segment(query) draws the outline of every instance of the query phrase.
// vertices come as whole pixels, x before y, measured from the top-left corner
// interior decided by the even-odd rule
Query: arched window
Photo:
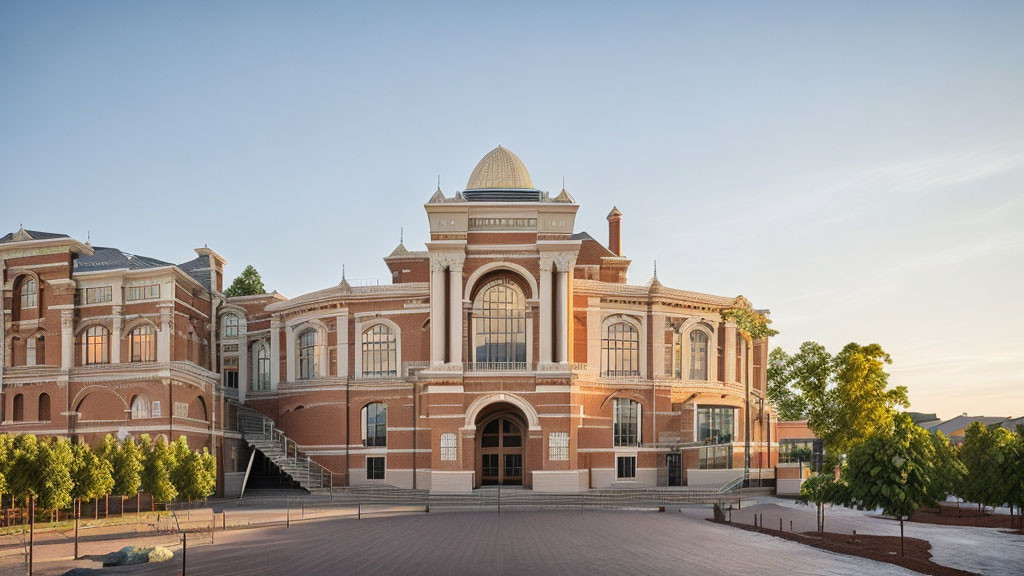
[[[690,355],[689,378],[695,380],[708,380],[708,344],[709,340],[707,334],[700,330],[692,330],[690,333]]]
[[[639,403],[633,400],[625,398],[615,398],[614,403],[613,426],[614,446],[639,446],[641,442],[641,420],[642,414]]]
[[[156,360],[155,331],[151,325],[146,324],[137,327],[130,332],[130,362],[152,362]]]
[[[26,277],[22,282],[20,288],[20,305],[21,309],[32,308],[36,307],[37,303],[37,284],[35,279],[31,277]]]
[[[24,398],[23,394],[16,394],[13,399],[12,421],[17,422],[22,422],[24,419]]]
[[[109,362],[108,349],[109,334],[106,328],[102,326],[94,326],[87,329],[82,340],[82,355],[83,363],[87,365],[92,364],[100,364]]]
[[[144,398],[140,396],[136,396],[132,401],[131,408],[131,419],[144,419],[150,417],[148,406],[148,404]]]
[[[264,341],[258,341],[253,346],[254,369],[253,376],[253,390],[261,391],[270,390],[271,380],[271,365],[268,347]]]
[[[363,446],[387,446],[387,412],[386,405],[380,402],[376,402],[367,405],[363,408],[361,414],[363,438]]]
[[[474,305],[474,361],[486,368],[507,369],[526,369],[526,315],[525,300],[521,291],[515,283],[505,277],[491,281],[479,292]]]
[[[317,331],[311,327],[300,334],[298,340],[298,345],[299,379],[308,379],[315,378],[318,373],[320,345]]]
[[[43,422],[48,422],[51,420],[50,409],[50,396],[46,393],[41,393],[38,399],[38,421]]]
[[[226,338],[237,338],[239,333],[239,317],[234,314],[228,314],[224,316],[223,337]]]
[[[626,322],[618,322],[607,325],[602,340],[602,347],[603,375],[610,377],[639,376],[639,337],[637,329],[631,324]]]
[[[397,342],[395,332],[388,324],[377,324],[362,332],[362,373],[364,377],[389,377],[397,375]]]

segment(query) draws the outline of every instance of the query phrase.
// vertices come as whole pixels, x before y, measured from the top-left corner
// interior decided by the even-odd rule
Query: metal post
[[[186,576],[186,565],[187,543],[187,532],[183,532],[183,537],[182,542],[183,546],[182,551],[182,576]]]
[[[226,512],[225,510],[222,514],[222,531],[226,531]]]
[[[30,495],[29,516],[29,547],[28,570],[28,576],[32,576],[33,568],[34,538],[34,522],[35,504],[34,495]]]
[[[74,559],[77,560],[79,556],[79,522],[81,506],[81,500],[76,499],[75,503],[76,507],[75,514],[75,531],[74,554]]]
[[[290,498],[286,500],[287,504],[286,521],[286,528],[291,526],[290,525]]]
[[[359,503],[357,503],[357,519],[361,519],[361,502]]]

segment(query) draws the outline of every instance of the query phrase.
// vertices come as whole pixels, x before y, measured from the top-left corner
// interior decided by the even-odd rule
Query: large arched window
[[[132,420],[150,418],[148,403],[142,396],[137,396],[132,400],[131,409],[131,416]]]
[[[389,325],[380,323],[370,327],[362,333],[362,373],[365,378],[397,376],[397,339],[394,331]]]
[[[253,359],[254,364],[253,379],[253,390],[261,391],[270,390],[271,380],[271,365],[268,347],[264,341],[258,341],[253,346]]]
[[[154,362],[156,359],[156,354],[155,331],[151,325],[146,324],[137,327],[130,332],[130,362]]]
[[[708,380],[708,345],[709,339],[706,333],[700,330],[692,330],[689,337],[690,341],[690,355],[689,378],[695,380]]]
[[[82,359],[84,364],[100,364],[109,362],[109,334],[106,328],[102,326],[94,326],[87,329],[82,340]]]
[[[642,412],[639,402],[626,398],[614,398],[613,433],[615,446],[639,446],[641,442],[641,422]]]
[[[635,326],[626,322],[616,322],[606,326],[602,339],[602,372],[604,376],[612,377],[639,376],[639,335]]]
[[[387,445],[387,412],[386,405],[380,402],[375,402],[365,406],[362,410],[361,414],[363,443],[364,446],[377,446],[382,447]]]
[[[16,394],[13,399],[12,420],[15,422],[22,422],[24,419],[24,398],[23,394]]]
[[[41,422],[49,422],[51,419],[50,396],[46,393],[41,393],[38,399],[38,416],[37,420]]]
[[[34,308],[37,304],[37,284],[35,279],[27,275],[21,283],[19,292],[20,298],[20,305],[21,309]]]
[[[239,333],[239,317],[234,314],[228,314],[224,316],[223,325],[223,332],[222,336],[225,338],[237,338]]]
[[[298,338],[298,345],[299,379],[308,379],[315,378],[318,372],[320,345],[317,330],[310,328],[301,333]]]
[[[519,287],[508,278],[500,278],[490,282],[481,289],[474,304],[474,361],[483,368],[506,369],[526,369],[526,313],[525,300]]]

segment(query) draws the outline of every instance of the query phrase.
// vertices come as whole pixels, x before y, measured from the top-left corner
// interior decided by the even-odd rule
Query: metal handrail
[[[276,427],[274,421],[262,414],[251,409],[239,407],[238,412],[238,426],[244,437],[255,431],[256,426],[246,426],[246,422],[259,423],[259,434],[261,439],[275,444],[279,443],[284,457],[284,464],[290,464],[297,469],[301,469],[300,458],[305,455],[306,471],[306,488],[328,488],[333,495],[333,472],[313,460],[310,456],[299,449],[299,445],[282,431]],[[281,470],[290,476],[295,477],[286,471]],[[316,480],[316,485],[314,485],[314,473]],[[289,451],[289,442],[292,447]]]

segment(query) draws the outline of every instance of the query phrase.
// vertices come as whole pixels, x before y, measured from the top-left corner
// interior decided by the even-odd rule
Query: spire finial
[[[654,277],[657,278],[657,262],[655,258],[654,263]]]
[[[563,174],[562,181],[562,190],[565,190],[565,177]]]
[[[404,227],[400,227],[400,244],[404,244]]]
[[[342,276],[342,280],[345,281],[346,277],[346,275],[345,264],[343,264]]]
[[[91,240],[91,231],[89,230],[87,230],[87,242],[85,243],[89,244]]]
[[[437,191],[439,191],[441,190],[440,183],[440,174],[438,174],[437,177]]]

